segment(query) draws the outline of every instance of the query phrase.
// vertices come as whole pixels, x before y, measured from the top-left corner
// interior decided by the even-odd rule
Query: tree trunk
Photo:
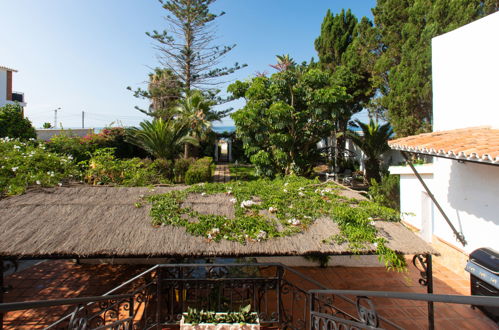
[[[186,159],[190,157],[190,144],[186,143],[184,145],[184,158],[186,158]]]
[[[375,179],[378,183],[381,181],[380,170],[379,161],[375,159],[368,159],[365,161],[366,175],[366,180],[369,185],[371,184],[371,179]]]

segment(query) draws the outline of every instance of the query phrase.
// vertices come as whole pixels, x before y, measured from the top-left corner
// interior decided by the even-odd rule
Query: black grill
[[[480,248],[471,253],[465,270],[470,273],[471,289],[471,295],[492,296],[499,296],[499,252],[486,248]],[[480,309],[494,321],[499,323],[499,307],[492,307],[476,306]]]

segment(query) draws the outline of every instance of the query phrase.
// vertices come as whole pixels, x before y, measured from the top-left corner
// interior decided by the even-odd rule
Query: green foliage
[[[338,243],[347,243],[353,251],[359,251],[374,243],[377,252],[389,267],[403,268],[402,259],[395,253],[384,245],[384,241],[378,235],[372,222],[380,219],[391,221],[399,221],[398,212],[371,201],[359,201],[342,197],[339,192],[342,188],[331,182],[324,183],[294,176],[271,180],[263,179],[245,182],[233,181],[225,184],[213,183],[196,185],[182,191],[174,191],[164,194],[151,196],[147,199],[152,205],[151,214],[153,225],[172,225],[185,227],[187,232],[193,235],[202,236],[217,242],[223,239],[244,243],[292,235],[305,231],[318,218],[328,216],[340,226],[341,234],[329,240]],[[182,207],[182,203],[188,195],[193,193],[200,194],[200,198],[205,194],[225,193],[231,195],[235,210],[235,218],[231,219],[217,215],[201,214],[187,207]],[[189,219],[198,219],[190,222]]]
[[[206,100],[203,94],[199,91],[188,92],[185,98],[182,98],[179,103],[175,108],[175,113],[186,123],[189,128],[189,135],[198,141],[198,146],[201,139],[206,138],[207,134],[211,129],[211,121],[217,120],[221,119],[216,112],[212,111],[211,109],[214,104],[214,102]],[[184,157],[186,158],[190,157],[190,149],[187,143],[184,150]]]
[[[6,137],[13,138],[25,139],[36,138],[36,131],[29,120],[23,116],[23,110],[21,106],[17,104],[8,104],[0,108],[0,138]]]
[[[432,115],[431,54],[431,38],[450,31],[491,13],[496,12],[499,8],[499,0],[408,0],[404,1],[396,0],[378,0],[376,6],[373,11],[377,32],[373,37],[374,41],[372,50],[381,49],[375,65],[375,73],[381,95],[378,101],[380,107],[387,110],[387,116],[393,127],[398,137],[417,134],[431,130]]]
[[[379,204],[396,210],[400,210],[400,176],[396,175],[386,175],[381,178],[381,183],[371,179],[371,185],[369,188],[369,194],[372,200]]]
[[[293,174],[305,175],[309,174],[320,156],[316,145],[324,136],[328,136],[334,127],[334,118],[335,106],[348,98],[344,88],[333,83],[331,75],[318,69],[311,69],[306,66],[287,65],[285,70],[278,72],[269,77],[257,77],[246,83],[237,82],[229,86],[228,90],[235,98],[244,94],[246,105],[241,109],[231,115],[236,125],[237,135],[243,142],[245,153],[256,167],[258,176],[273,177],[280,174]]]
[[[185,183],[189,185],[203,182],[207,182],[211,181],[212,175],[212,168],[213,161],[211,157],[205,157],[198,160],[190,166],[185,175]]]
[[[210,311],[199,310],[192,308],[188,307],[188,311],[184,317],[184,322],[188,324],[197,325],[202,323],[217,324],[255,324],[258,322],[258,318],[257,314],[251,311],[251,305],[246,305],[248,306],[240,307],[239,311],[234,312],[222,313],[218,313]]]
[[[258,178],[256,175],[254,166],[242,165],[230,165],[229,168],[231,176],[232,177],[236,180],[240,180],[244,181],[251,180],[255,180]]]
[[[114,150],[110,148],[103,148],[95,151],[88,162],[88,168],[85,174],[85,181],[90,184],[97,185],[109,184],[113,185],[134,186],[144,186],[163,183],[170,183],[169,178],[164,174],[162,166],[166,163],[160,160],[156,160],[152,163],[136,158],[124,160],[118,159],[114,156]]]
[[[52,126],[50,122],[44,122],[42,127],[45,129],[49,129],[53,127]]]
[[[369,68],[369,63],[366,59],[366,54],[361,52],[363,48],[362,42],[367,34],[373,29],[371,21],[364,17],[360,23],[350,10],[342,11],[335,15],[328,10],[321,26],[321,33],[314,43],[320,59],[318,65],[331,73],[333,83],[340,86],[345,86],[347,94],[351,96],[335,106],[334,121],[335,125],[332,131],[345,133],[347,131],[348,123],[352,116],[366,107],[375,91],[373,85],[371,72]],[[340,135],[336,140],[336,148],[341,151],[345,149],[346,139]],[[341,152],[337,152],[336,163],[341,160]]]
[[[195,88],[210,88],[217,83],[217,78],[228,75],[245,66],[237,63],[231,67],[216,67],[220,59],[233,49],[236,45],[226,46],[217,45],[212,42],[216,39],[215,31],[213,28],[214,20],[221,15],[210,13],[210,7],[216,0],[161,0],[162,7],[168,12],[165,18],[168,24],[168,30],[160,31],[155,31],[146,34],[158,43],[162,62],[176,74],[185,91],[190,91]]]
[[[130,128],[127,132],[127,141],[143,149],[156,158],[160,158],[169,160],[173,160],[180,154],[182,145],[188,143],[195,145],[199,145],[197,140],[189,135],[189,128],[187,123],[181,120],[172,120],[166,121],[161,118],[151,121],[144,121],[140,123],[140,128]]]
[[[178,100],[181,98],[182,90],[182,84],[178,78],[172,70],[167,68],[155,68],[153,72],[149,74],[149,82],[147,90],[144,90],[140,88],[134,91],[134,96],[138,98],[149,99],[151,103],[148,110],[144,110],[136,107],[136,109],[146,114],[155,118],[161,118],[164,120],[170,120],[173,118],[174,114],[173,108],[177,105]],[[131,91],[131,86],[127,88]]]
[[[61,184],[70,179],[77,179],[80,174],[76,165],[71,156],[62,156],[46,150],[44,143],[39,143],[34,141],[24,142],[16,139],[0,138],[0,196],[21,194],[30,186],[49,187]]]
[[[174,165],[174,169],[175,181],[178,182],[184,182],[185,178],[185,175],[191,165],[195,162],[195,158],[180,158],[175,160]]]
[[[101,148],[114,148],[115,150],[114,154],[118,158],[124,158],[143,157],[147,154],[133,145],[125,141],[125,129],[120,127],[115,127],[113,128],[106,128],[97,134],[90,134],[82,138],[62,133],[51,138],[47,143],[47,148],[53,152],[65,155],[71,155],[78,162],[90,159],[92,153]]]
[[[53,136],[46,144],[48,150],[63,155],[70,155],[74,158],[77,163],[83,161],[88,160],[93,152],[100,146],[92,143],[88,143],[84,139],[77,137],[62,134]]]
[[[370,183],[372,178],[379,182],[381,180],[380,173],[380,162],[382,154],[390,150],[387,140],[392,136],[392,130],[390,124],[388,123],[381,125],[371,119],[368,125],[356,119],[355,123],[362,129],[362,134],[352,131],[348,131],[348,137],[365,153],[366,179]]]

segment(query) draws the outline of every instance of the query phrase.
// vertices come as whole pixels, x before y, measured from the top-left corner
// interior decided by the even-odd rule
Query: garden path
[[[219,182],[224,183],[230,181],[230,174],[229,165],[227,164],[217,164],[215,170],[213,178],[213,182]]]

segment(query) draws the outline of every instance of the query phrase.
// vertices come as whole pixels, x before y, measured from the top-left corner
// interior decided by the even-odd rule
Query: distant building
[[[23,108],[26,106],[25,98],[23,93],[13,91],[13,73],[18,71],[13,69],[6,67],[0,65],[0,107],[9,104],[19,103]]]

